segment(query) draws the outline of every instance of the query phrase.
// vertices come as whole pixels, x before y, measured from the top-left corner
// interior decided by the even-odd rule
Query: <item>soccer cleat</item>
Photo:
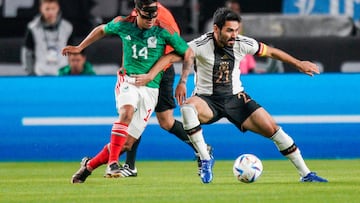
[[[116,178],[121,177],[121,173],[120,168],[118,164],[118,163],[115,162],[107,166],[107,168],[106,168],[104,177],[109,178]]]
[[[302,182],[327,182],[329,181],[319,176],[317,176],[315,172],[312,172],[308,173],[305,177],[301,177],[300,180]]]
[[[199,177],[201,173],[201,169],[202,163],[201,162],[200,155],[197,153],[195,153],[196,159],[197,159],[198,169],[198,173]],[[212,146],[208,145],[207,144],[207,149],[209,153],[210,157],[213,157],[213,150]]]
[[[120,169],[121,177],[136,177],[137,175],[137,168],[135,167],[134,169],[130,169],[129,165],[128,164],[124,164]]]
[[[75,184],[76,183],[84,183],[86,179],[91,173],[86,167],[86,166],[88,162],[92,158],[86,157],[84,157],[80,163],[80,169],[72,176],[71,183]]]
[[[210,160],[201,160],[201,165],[202,163],[200,174],[201,179],[203,183],[210,183],[212,181],[213,177],[212,169],[214,165],[214,161],[215,162],[213,157],[212,156]]]

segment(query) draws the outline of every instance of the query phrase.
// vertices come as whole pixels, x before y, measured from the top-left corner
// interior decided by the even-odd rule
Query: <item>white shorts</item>
[[[118,113],[120,109],[123,105],[132,105],[135,110],[132,120],[128,128],[129,135],[137,139],[139,139],[145,128],[154,110],[157,103],[159,90],[156,88],[151,88],[144,86],[135,86],[127,82],[127,80],[123,81],[118,81],[115,89],[115,93],[116,107]]]

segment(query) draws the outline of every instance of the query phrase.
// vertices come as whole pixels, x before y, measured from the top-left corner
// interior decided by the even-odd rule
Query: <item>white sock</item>
[[[306,166],[305,161],[304,161],[299,149],[297,147],[297,149],[289,154],[285,155],[293,164],[296,168],[297,169],[299,174],[303,177],[307,175],[310,171],[308,167]],[[294,142],[292,138],[281,129],[283,128],[279,128],[279,130],[269,139],[272,139],[280,152],[287,149],[292,146],[293,146]]]
[[[203,133],[202,135],[202,130],[199,131],[195,133],[190,136],[189,137],[190,141],[192,142],[194,146],[197,150],[201,160],[210,160],[210,156],[208,151],[207,149],[207,145],[204,140]]]
[[[306,175],[311,172],[310,171],[308,167],[306,166],[305,162],[302,157],[299,149],[298,149],[292,153],[288,155],[285,156],[291,161],[298,171],[301,177],[307,176]]]

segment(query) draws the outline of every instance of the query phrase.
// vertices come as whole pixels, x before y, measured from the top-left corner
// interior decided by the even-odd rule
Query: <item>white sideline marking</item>
[[[22,120],[22,126],[57,126],[80,125],[112,125],[113,122],[117,120],[117,117],[23,117]],[[311,124],[328,123],[360,123],[360,115],[298,115],[294,116],[273,116],[277,123],[288,124],[302,124],[307,123]],[[151,117],[149,121],[149,125],[155,125],[159,123],[155,117]],[[222,119],[214,124],[229,124],[230,122],[226,119]],[[176,117],[176,119],[181,120],[181,117]]]

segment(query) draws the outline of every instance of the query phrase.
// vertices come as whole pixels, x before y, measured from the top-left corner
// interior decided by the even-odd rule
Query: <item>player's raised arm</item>
[[[314,73],[318,74],[320,73],[318,68],[317,65],[309,61],[302,61],[279,49],[268,46],[262,43],[260,43],[260,50],[262,50],[262,52],[259,56],[269,57],[280,60],[284,62],[292,65],[298,69],[299,71],[304,73],[310,76],[314,76]]]
[[[62,51],[62,55],[66,55],[70,53],[80,53],[80,52],[91,44],[100,39],[104,37],[106,34],[104,30],[105,25],[100,25],[96,27],[95,27],[81,43],[77,46],[66,46]]]

